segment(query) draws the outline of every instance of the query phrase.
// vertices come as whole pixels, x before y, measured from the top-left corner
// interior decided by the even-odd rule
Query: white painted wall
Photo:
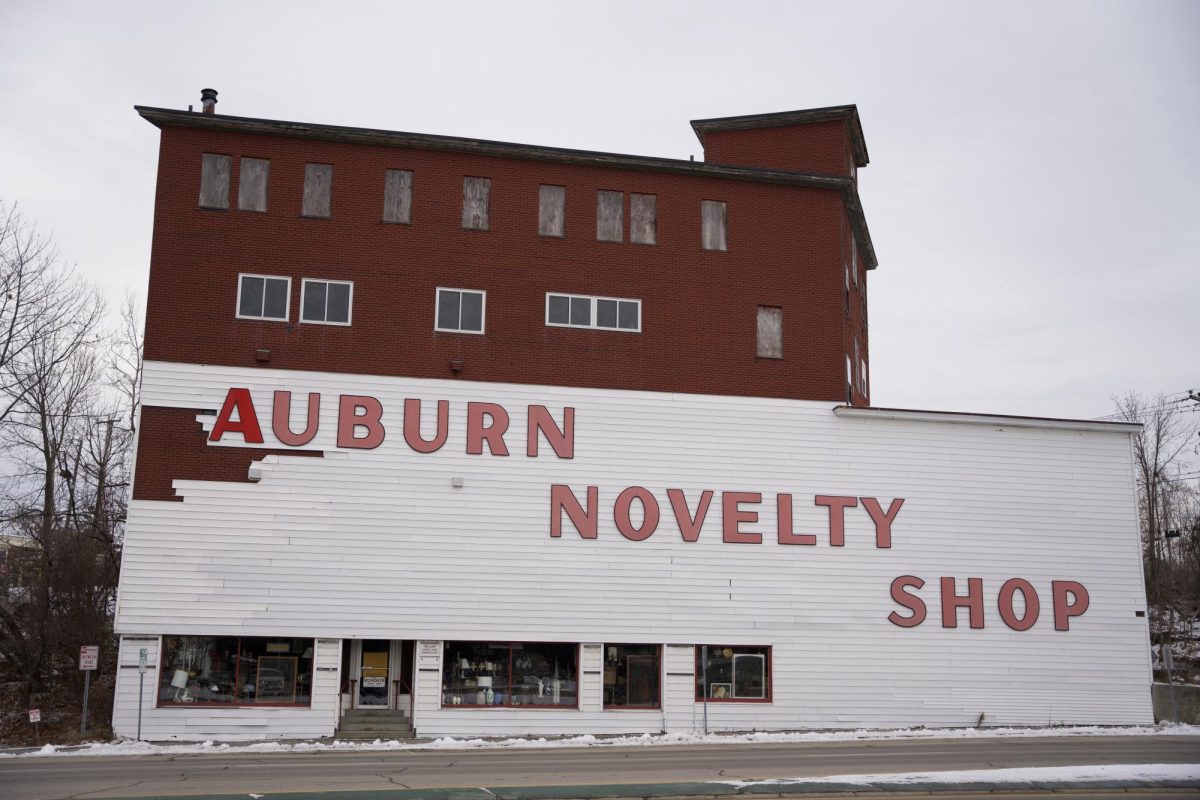
[[[116,624],[122,635],[209,634],[446,640],[466,639],[774,646],[774,701],[769,704],[708,704],[710,730],[973,725],[981,713],[993,724],[1151,723],[1149,656],[1137,533],[1128,429],[1092,431],[867,416],[839,417],[825,403],[209,367],[149,362],[144,379],[144,405],[216,410],[231,386],[251,388],[270,448],[271,391],[292,390],[296,430],[307,391],[323,393],[322,427],[310,449],[324,450],[324,458],[267,457],[255,467],[258,483],[175,482],[183,501],[131,503]],[[690,647],[666,647],[662,711],[601,711],[597,679],[577,712],[440,709],[438,673],[417,671],[416,724],[421,735],[689,730],[700,727],[702,708],[692,701]],[[846,511],[846,547],[829,547],[827,511],[811,503],[816,494],[906,498],[888,550],[874,547],[874,527],[862,507]],[[337,451],[334,435],[337,394],[369,394],[383,401],[387,440],[375,451]],[[600,531],[597,540],[582,540],[566,520],[562,539],[549,537],[550,485],[600,486]],[[565,404],[576,408],[575,458],[560,461],[543,442],[541,457],[525,457],[525,406],[544,403],[560,421]],[[501,402],[512,416],[508,457],[464,453],[466,401]],[[940,576],[984,579],[986,628],[941,628],[937,587]],[[613,526],[612,503],[619,491],[634,484],[654,491],[663,509],[658,531],[646,541],[626,541]],[[402,435],[403,399],[422,398],[429,435],[437,399],[451,400],[450,440],[440,452],[422,455],[407,448]],[[757,545],[721,541],[720,490],[763,491]],[[1043,602],[1040,621],[1029,632],[1012,631],[1001,620],[994,601],[1002,583],[1013,576],[1032,581]],[[891,580],[907,573],[925,578],[929,618],[916,629],[889,624]],[[698,542],[682,542],[666,498],[666,488],[684,489],[693,508],[702,489],[717,491]],[[1091,607],[1064,632],[1053,630],[1050,581],[1080,580],[1091,593]],[[163,708],[159,731],[226,731],[226,718],[253,720],[259,735],[274,735],[282,715],[260,726],[258,710],[228,709],[211,725]],[[781,546],[774,541],[776,491],[795,495],[796,533],[817,533],[817,547]],[[118,732],[127,733],[128,680],[118,686]],[[244,446],[239,437],[227,435],[219,445]]]

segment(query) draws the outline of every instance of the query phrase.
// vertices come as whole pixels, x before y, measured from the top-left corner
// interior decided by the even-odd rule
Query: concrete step
[[[407,716],[406,710],[400,710],[384,708],[358,708],[344,711],[344,716],[365,717],[389,717],[398,715],[403,716]]]
[[[344,718],[338,727],[343,730],[350,730],[408,728],[412,727],[410,721],[406,718],[399,720],[387,720],[353,719]]]
[[[400,740],[416,738],[412,728],[388,728],[384,729],[362,729],[348,730],[344,728],[340,729],[335,736],[336,740],[372,741],[377,739],[386,740]]]

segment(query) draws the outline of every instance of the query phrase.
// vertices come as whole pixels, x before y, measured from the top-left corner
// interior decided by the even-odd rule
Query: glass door
[[[361,671],[359,687],[358,707],[375,707],[386,708],[388,704],[388,696],[389,658],[390,642],[383,640],[363,640],[361,650]]]

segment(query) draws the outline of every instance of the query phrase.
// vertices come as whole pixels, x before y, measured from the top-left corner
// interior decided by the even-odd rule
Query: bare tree
[[[1200,612],[1200,501],[1194,481],[1190,479],[1199,426],[1189,398],[1171,400],[1163,394],[1147,400],[1133,391],[1116,401],[1118,418],[1143,424],[1143,429],[1134,439],[1133,453],[1142,533],[1143,562],[1152,633],[1157,644],[1169,646],[1179,638],[1180,627],[1186,626],[1190,629]]]
[[[58,257],[52,241],[24,219],[15,206],[0,202],[0,424],[5,421],[22,399],[28,384],[19,377],[30,368],[27,363],[40,342],[54,340],[52,356],[58,364],[69,360],[77,350],[94,340],[102,309],[96,291],[82,283]]]

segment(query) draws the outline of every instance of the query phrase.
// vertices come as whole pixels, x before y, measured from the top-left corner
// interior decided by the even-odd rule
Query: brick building
[[[981,579],[975,566],[985,539],[1017,524],[1037,551],[1044,528],[1024,522],[1023,492],[1079,494],[1064,445],[1093,457],[1100,483],[1129,485],[1128,426],[870,409],[866,276],[877,264],[856,186],[868,155],[855,106],[693,121],[706,160],[698,162],[220,115],[208,89],[203,112],[137,108],[162,131],[145,337],[146,377],[117,624],[125,663],[144,649],[155,668],[146,700],[152,738],[319,736],[391,724],[429,734],[621,732],[690,729],[718,729],[969,723],[983,701],[1008,708],[1008,721],[1033,720],[1053,696],[1065,721],[1148,720],[1148,675],[1138,662],[1145,621],[1123,618],[1141,585],[1131,501],[1114,499],[1094,564],[1072,561],[1053,547],[1033,575],[1024,559],[995,558]],[[1066,692],[1054,675],[1061,658],[1113,647],[1131,693]],[[879,627],[912,662],[912,684],[879,699],[880,672],[845,673],[843,658],[867,656]],[[992,627],[969,647],[968,684],[940,699],[939,635],[959,642],[958,609],[972,628]],[[1029,631],[1031,688],[1009,703],[994,665],[1006,631]],[[1046,516],[1061,541],[1096,537],[1068,500]],[[947,546],[952,525],[982,503],[994,512],[972,528],[982,543]],[[138,690],[120,673],[114,720],[127,733]],[[980,491],[981,481],[1002,478],[1013,491],[999,498]],[[926,603],[942,603],[942,629],[924,626]],[[813,677],[823,667],[844,673],[835,687]],[[1115,639],[1088,627],[1121,618]],[[1095,575],[1115,587],[1096,596]]]

